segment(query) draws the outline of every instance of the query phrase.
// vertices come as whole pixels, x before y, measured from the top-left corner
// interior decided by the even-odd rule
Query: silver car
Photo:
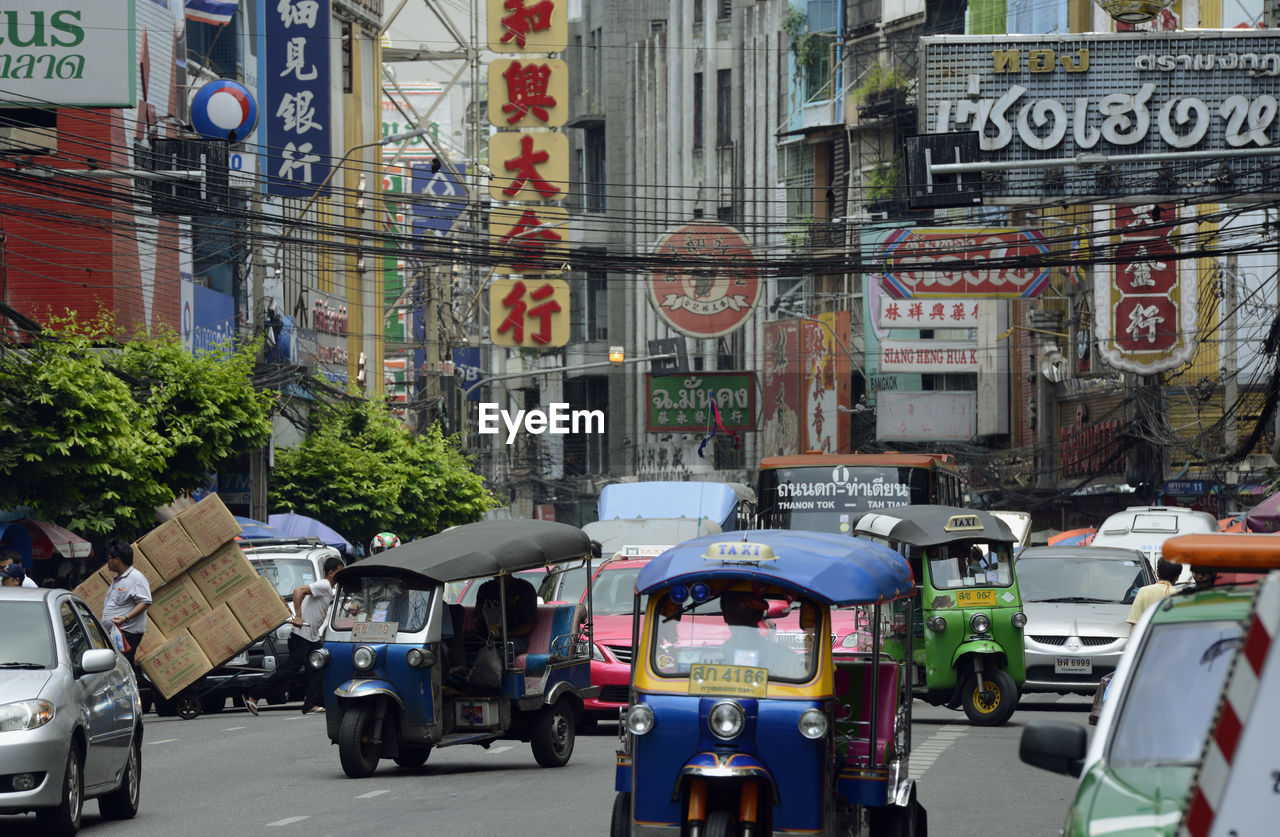
[[[0,758],[0,815],[34,811],[43,834],[74,835],[80,827],[83,800],[96,797],[104,819],[131,819],[138,811],[143,727],[139,693],[130,664],[118,654],[100,623],[81,599],[65,590],[0,587]]]
[[[1137,550],[1105,547],[1047,546],[1022,549],[1016,560],[1019,587],[1027,622],[1023,632],[1027,676],[1023,692],[1036,691],[1094,693],[1102,676],[1115,670],[1131,632],[1126,619],[1138,589],[1155,581],[1149,564]]]

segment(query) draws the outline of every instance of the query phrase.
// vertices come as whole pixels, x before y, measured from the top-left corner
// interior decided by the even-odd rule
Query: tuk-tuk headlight
[[[646,704],[634,704],[627,710],[626,719],[626,726],[629,732],[635,735],[643,735],[653,729],[656,720],[654,710]]]
[[[1021,629],[1026,625],[1027,619],[1026,614],[1022,612],[1016,612],[1010,617],[1010,621],[1013,627]]]
[[[352,655],[352,659],[354,666],[358,669],[366,670],[372,668],[376,661],[376,653],[370,646],[362,645],[355,648]]]
[[[985,614],[980,613],[974,615],[971,619],[970,624],[971,630],[975,633],[983,634],[989,631],[991,626],[989,617]]]
[[[310,652],[308,656],[308,664],[311,669],[316,670],[321,670],[327,666],[330,658],[330,654],[328,650],[324,648],[319,648]]]
[[[416,668],[425,668],[433,665],[436,661],[434,653],[429,650],[418,648],[412,648],[406,654],[406,661],[409,666]]]
[[[708,715],[708,726],[713,735],[724,740],[733,739],[741,733],[745,724],[745,714],[740,704],[731,700],[724,700],[713,705]]]
[[[810,708],[799,714],[798,725],[801,735],[808,739],[816,740],[825,736],[828,729],[828,718],[820,709]]]
[[[925,623],[928,628],[936,633],[943,633],[946,629],[946,619],[941,616],[932,616],[927,619]]]

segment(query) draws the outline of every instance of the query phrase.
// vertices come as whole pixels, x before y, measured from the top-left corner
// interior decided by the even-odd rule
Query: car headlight
[[[745,723],[745,714],[740,704],[731,700],[724,700],[713,705],[708,715],[708,726],[713,735],[724,740],[728,740],[736,737],[741,733]]]
[[[604,662],[609,662],[598,644],[592,643],[591,658],[593,661]]]
[[[653,729],[656,720],[654,712],[647,704],[640,703],[632,706],[627,710],[626,719],[626,726],[629,732],[635,735],[643,735]]]
[[[36,729],[50,722],[54,718],[55,707],[52,702],[41,699],[29,699],[0,705],[0,732],[31,730]]]
[[[1027,619],[1026,614],[1022,612],[1015,612],[1010,618],[1010,622],[1013,627],[1021,629],[1026,625]]]
[[[308,656],[308,664],[312,670],[321,670],[327,666],[330,658],[330,654],[328,650],[324,648],[319,648],[310,652]]]
[[[974,615],[971,619],[970,624],[971,630],[975,633],[987,633],[990,628],[990,618],[985,614],[980,613]]]
[[[810,708],[799,714],[798,725],[801,735],[808,739],[814,740],[822,738],[828,730],[828,718],[820,709]]]
[[[429,650],[417,648],[411,648],[406,655],[406,661],[410,667],[417,668],[423,668],[428,667],[435,663],[436,659],[434,653]]]
[[[376,659],[376,653],[370,646],[362,645],[354,649],[352,657],[353,664],[356,668],[365,670],[370,669],[374,666]]]
[[[945,632],[947,623],[945,618],[941,616],[932,616],[927,619],[925,623],[928,628],[936,633],[941,633]]]
[[[840,646],[844,648],[857,648],[859,638],[856,631],[848,634],[840,641]]]

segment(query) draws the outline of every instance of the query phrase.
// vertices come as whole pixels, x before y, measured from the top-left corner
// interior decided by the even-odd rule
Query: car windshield
[[[455,602],[451,599],[446,600],[469,607],[474,606],[482,583],[485,579],[475,579],[462,583],[465,584],[460,599]],[[521,571],[511,574],[516,577],[529,581],[537,590],[547,575],[544,569],[539,569]],[[446,585],[446,595],[449,596],[449,589]]]
[[[595,615],[610,615],[631,614],[633,609],[635,586],[636,579],[642,567],[641,565],[621,566],[610,568],[607,564],[595,577],[592,590],[592,604]]]
[[[269,580],[282,596],[290,596],[297,587],[314,583],[317,579],[316,568],[310,559],[299,557],[292,558],[276,557],[265,558],[250,557],[250,561],[259,575]]]
[[[390,576],[363,576],[340,584],[335,596],[336,605],[332,609],[331,625],[335,630],[350,631],[353,624],[359,622],[397,623],[400,633],[412,633],[420,631],[425,627],[429,614],[433,586],[425,580],[419,581]]]
[[[1197,764],[1230,666],[1242,636],[1242,625],[1236,621],[1224,621],[1152,624],[1140,650],[1110,744],[1109,763],[1114,767]]]
[[[1019,586],[1022,602],[1090,602],[1124,604],[1132,603],[1139,588],[1153,581],[1144,562],[1138,558],[1117,560],[1045,554],[1030,558],[1024,553],[1017,561]]]
[[[0,606],[0,669],[39,668],[52,668],[56,663],[56,647],[45,604],[40,601],[9,601]]]
[[[956,541],[925,549],[929,562],[930,579],[935,590],[968,587],[1010,586],[1012,582],[1011,555],[1009,544],[991,545],[969,541]]]
[[[652,627],[651,664],[661,677],[686,678],[696,665],[766,668],[769,680],[806,681],[813,675],[817,662],[817,644],[812,640],[821,620],[820,611],[814,603],[802,598],[790,602],[790,609],[798,612],[799,636],[780,637],[774,624],[763,618],[767,606],[784,599],[784,595],[729,590],[730,604],[722,605],[721,596],[714,596],[701,603],[672,601],[668,593],[659,601]]]

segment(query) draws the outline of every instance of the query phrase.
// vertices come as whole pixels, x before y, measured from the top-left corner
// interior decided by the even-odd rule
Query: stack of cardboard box
[[[169,698],[283,623],[290,614],[272,583],[258,576],[234,539],[242,532],[239,525],[217,495],[211,495],[162,524],[134,543],[134,566],[150,581],[153,602],[147,613],[148,628],[136,657],[152,684],[165,698]],[[113,576],[105,567],[75,590],[99,614]]]

